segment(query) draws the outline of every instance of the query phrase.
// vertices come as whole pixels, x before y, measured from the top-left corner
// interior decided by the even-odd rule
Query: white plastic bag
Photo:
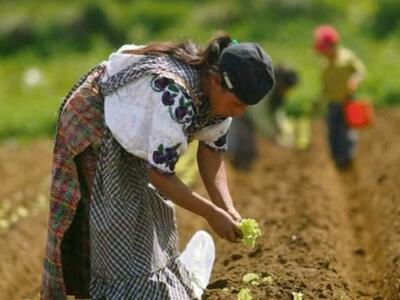
[[[212,238],[207,232],[203,231],[197,231],[193,236],[182,253],[180,257],[181,262],[184,264],[191,275],[192,279],[192,283],[195,295],[200,300],[204,290],[207,286],[209,282],[215,258],[215,247],[214,242]]]

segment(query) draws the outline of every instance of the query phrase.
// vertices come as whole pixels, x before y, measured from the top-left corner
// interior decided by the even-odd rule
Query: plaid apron
[[[180,299],[194,299],[191,283],[191,276],[179,260],[180,255],[177,248],[177,232],[174,207],[170,204],[153,188],[149,184],[147,167],[147,162],[127,152],[114,138],[109,129],[105,127],[94,183],[92,202],[90,206],[90,223],[91,273],[90,295],[93,300],[100,299]]]
[[[194,133],[205,126],[219,123],[224,119],[211,117],[209,102],[205,101],[199,89],[200,72],[166,56],[160,57],[146,57],[104,81],[100,80],[103,75],[104,64],[95,67],[79,81],[63,100],[60,110],[53,156],[52,179],[50,194],[50,211],[47,242],[41,285],[41,299],[66,299],[67,293],[83,299],[89,297],[89,287],[90,279],[89,268],[90,264],[88,215],[94,175],[96,172],[99,146],[102,142],[104,129],[104,110],[103,96],[111,93],[128,82],[146,75],[155,74],[161,75],[172,79],[182,86],[189,95],[195,100],[196,116],[194,121],[188,131],[188,140],[192,139]]]

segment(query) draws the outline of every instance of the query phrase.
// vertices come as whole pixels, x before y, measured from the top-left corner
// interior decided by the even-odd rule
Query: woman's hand
[[[231,217],[232,217],[235,222],[239,223],[241,220],[242,219],[240,214],[239,213],[236,209],[236,208],[232,206],[233,207],[231,207],[226,210]]]
[[[347,87],[350,94],[351,92],[351,94],[355,92],[358,86],[358,80],[354,78],[350,78],[347,82]]]
[[[238,224],[230,214],[224,210],[216,206],[212,210],[210,214],[208,215],[207,220],[210,225],[217,234],[222,238],[228,241],[233,242],[237,242],[242,235]]]

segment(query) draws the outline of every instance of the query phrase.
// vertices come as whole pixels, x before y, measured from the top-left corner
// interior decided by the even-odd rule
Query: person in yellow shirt
[[[345,121],[344,110],[345,103],[352,100],[359,83],[363,79],[365,72],[365,67],[358,57],[350,50],[339,45],[339,34],[332,26],[326,25],[320,25],[314,31],[314,46],[316,51],[326,59],[322,72],[322,96],[324,100],[328,101],[327,123],[328,131],[328,138],[331,154],[336,166],[340,169],[346,169],[352,165],[355,142],[356,136],[354,130],[348,127]]]

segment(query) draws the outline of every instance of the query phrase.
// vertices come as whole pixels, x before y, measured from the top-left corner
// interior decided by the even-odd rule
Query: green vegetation
[[[300,292],[292,292],[293,300],[303,300],[303,294]]]
[[[123,43],[146,43],[152,40],[181,39],[190,38],[204,45],[216,30],[225,30],[240,41],[258,41],[271,55],[275,63],[285,63],[297,69],[300,75],[300,84],[291,94],[288,110],[294,114],[309,113],[313,100],[317,98],[319,91],[319,74],[320,60],[311,47],[312,31],[315,26],[322,23],[330,23],[341,31],[343,44],[354,50],[364,61],[368,69],[368,75],[359,92],[359,97],[368,97],[377,105],[400,103],[400,89],[396,81],[400,74],[400,65],[396,63],[400,58],[400,43],[397,37],[400,31],[400,8],[397,0],[360,0],[353,3],[343,0],[277,0],[165,1],[123,0],[81,1],[73,0],[67,1],[22,0],[18,1],[4,1],[0,3],[0,138],[35,136],[54,133],[55,117],[60,100],[81,74],[95,64],[104,59]]]
[[[242,235],[242,240],[243,244],[249,247],[253,248],[255,245],[256,241],[261,235],[261,231],[257,222],[253,219],[247,218],[245,218],[240,221],[239,226],[243,236]]]
[[[261,279],[259,275],[255,273],[246,273],[243,277],[242,281],[244,282],[242,283],[253,285],[259,285],[259,283],[260,279]]]
[[[248,288],[244,288],[240,290],[238,294],[237,300],[251,300],[254,298],[251,295],[251,290]]]

